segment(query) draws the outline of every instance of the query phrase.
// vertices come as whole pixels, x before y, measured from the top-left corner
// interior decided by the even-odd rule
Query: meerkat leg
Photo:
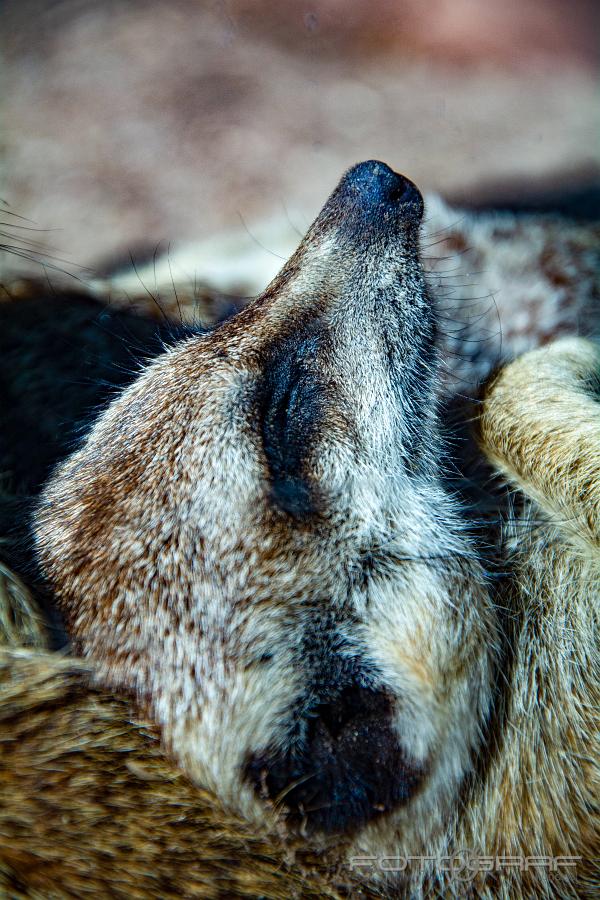
[[[480,431],[483,448],[489,459],[509,480],[537,502],[554,523],[559,525],[580,546],[584,546],[596,553],[600,551],[600,348],[591,341],[580,338],[566,338],[526,354],[502,369],[488,387],[480,420]]]

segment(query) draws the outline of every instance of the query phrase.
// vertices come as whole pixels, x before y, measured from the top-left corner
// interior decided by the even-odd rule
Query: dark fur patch
[[[351,683],[340,689],[334,696],[313,704],[304,718],[304,733],[299,740],[292,734],[288,751],[267,751],[249,758],[244,772],[260,796],[265,795],[275,802],[281,801],[288,811],[288,821],[309,831],[336,834],[348,834],[411,798],[426,775],[423,768],[406,759],[392,725],[393,701],[384,690]]]
[[[259,414],[262,442],[269,469],[273,499],[280,509],[297,519],[309,518],[323,512],[324,500],[321,490],[311,475],[311,460],[317,436],[325,426],[325,412],[328,389],[319,374],[318,356],[327,337],[314,323],[299,336],[289,338],[266,363],[258,390]]]

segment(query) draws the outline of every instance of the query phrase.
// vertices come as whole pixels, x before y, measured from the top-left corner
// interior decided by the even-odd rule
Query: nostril
[[[408,179],[401,175],[397,175],[396,183],[390,187],[389,193],[390,201],[397,203],[412,203],[420,199],[420,194],[413,183]]]

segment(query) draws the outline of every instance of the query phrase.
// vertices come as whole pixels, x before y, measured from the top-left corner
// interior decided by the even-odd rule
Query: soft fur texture
[[[334,886],[335,864],[301,851],[298,856],[276,836],[259,832],[224,812],[218,798],[195,787],[163,754],[152,726],[134,719],[126,702],[91,688],[88,669],[75,660],[46,652],[2,647],[0,651],[0,896],[15,898],[85,897],[144,898],[263,897],[270,898],[338,896]]]
[[[506,551],[513,581],[505,623],[507,655],[503,670],[502,701],[494,725],[492,751],[475,802],[470,802],[458,832],[461,846],[489,846],[498,854],[549,855],[569,854],[581,857],[575,869],[564,868],[562,875],[549,878],[547,869],[502,872],[482,896],[598,896],[600,885],[600,656],[598,644],[600,620],[600,479],[597,474],[600,457],[600,351],[596,345],[580,339],[564,339],[527,355],[503,369],[488,387],[480,419],[481,442],[487,456],[514,487],[519,487],[529,500],[516,500],[515,516],[505,532]]]
[[[434,864],[420,889],[417,869],[413,890],[426,896],[465,896],[473,887],[481,897],[597,897],[600,852],[598,715],[600,678],[597,643],[600,556],[584,510],[600,498],[597,479],[585,495],[578,489],[578,459],[569,448],[582,436],[575,418],[566,421],[556,440],[554,406],[577,399],[583,413],[598,403],[592,387],[600,366],[598,350],[585,341],[565,341],[528,355],[509,366],[495,379],[481,408],[482,449],[538,501],[526,501],[507,536],[507,558],[515,572],[510,608],[506,612],[507,660],[499,686],[496,711],[480,769],[447,836],[449,854],[468,849],[482,856],[578,856],[576,868],[566,866],[553,875],[540,866],[525,871],[516,863],[476,877],[475,855],[456,881]],[[6,648],[2,652],[1,730],[3,803],[0,807],[0,885],[14,897],[85,896],[193,897],[242,896],[324,896],[340,894],[362,896],[374,889],[375,860],[362,860],[357,872],[367,882],[359,889],[334,857],[319,858],[285,845],[285,836],[260,835],[223,811],[220,798],[198,790],[164,758],[151,728],[131,721],[127,704],[91,687],[87,667],[55,654]],[[556,520],[554,495],[557,489],[573,515]],[[569,458],[573,464],[570,479],[553,478]],[[539,440],[534,453],[526,453],[533,427]],[[392,857],[387,867],[401,865]]]
[[[382,847],[381,831],[368,825],[386,812],[387,848],[423,853],[442,832],[479,742],[491,703],[496,624],[482,568],[455,502],[441,482],[442,450],[436,411],[438,364],[436,312],[419,261],[419,227],[424,204],[415,186],[380,163],[368,161],[347,172],[294,255],[264,294],[213,332],[189,338],[162,355],[101,415],[80,449],[62,465],[44,489],[34,522],[40,565],[65,614],[77,648],[96,663],[103,683],[130,691],[147,703],[174,755],[197,782],[218,793],[229,807],[258,823],[267,824],[280,800],[299,828],[329,835],[359,834],[358,848]]]
[[[298,878],[314,888],[305,866],[285,855],[300,847],[319,861],[313,877],[346,894],[358,878],[372,890],[413,896],[462,895],[470,888],[488,897],[594,896],[598,847],[597,478],[597,354],[591,343],[571,341],[523,357],[493,379],[479,418],[482,447],[494,465],[535,501],[515,500],[512,520],[497,537],[507,578],[491,579],[459,505],[443,480],[445,450],[436,405],[455,393],[454,380],[440,377],[440,351],[450,372],[476,379],[490,371],[501,348],[481,349],[453,364],[452,343],[420,264],[418,229],[422,201],[414,186],[378,163],[365,163],[347,173],[288,266],[260,299],[210,335],[188,337],[161,357],[101,415],[80,450],[58,469],[37,510],[37,533],[41,564],[68,617],[75,643],[89,657],[96,682],[133,693],[160,726],[166,748],[201,787],[228,835],[245,819],[265,837],[267,858],[287,862],[291,893]],[[573,258],[583,278],[554,285],[569,302],[526,312],[524,340],[536,344],[559,332],[594,303],[593,243],[582,229]],[[478,863],[474,856],[520,855],[581,857],[550,875],[547,864]],[[530,221],[529,240],[560,238],[558,224]],[[81,676],[75,708],[84,709],[90,689],[101,704],[115,704]],[[553,436],[554,412],[575,403],[579,410]],[[416,854],[432,858],[401,867],[391,861]],[[210,868],[208,897],[220,890]],[[11,778],[13,750],[9,744],[6,770]],[[448,853],[460,870],[448,873]],[[20,675],[14,662],[8,686]]]

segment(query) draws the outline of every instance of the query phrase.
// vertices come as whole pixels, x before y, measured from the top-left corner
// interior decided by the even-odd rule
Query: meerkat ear
[[[479,422],[482,448],[492,463],[515,485],[536,501],[555,523],[579,545],[583,544],[597,552],[600,548],[600,348],[590,341],[580,338],[567,338],[525,354],[504,368],[487,386]]]

